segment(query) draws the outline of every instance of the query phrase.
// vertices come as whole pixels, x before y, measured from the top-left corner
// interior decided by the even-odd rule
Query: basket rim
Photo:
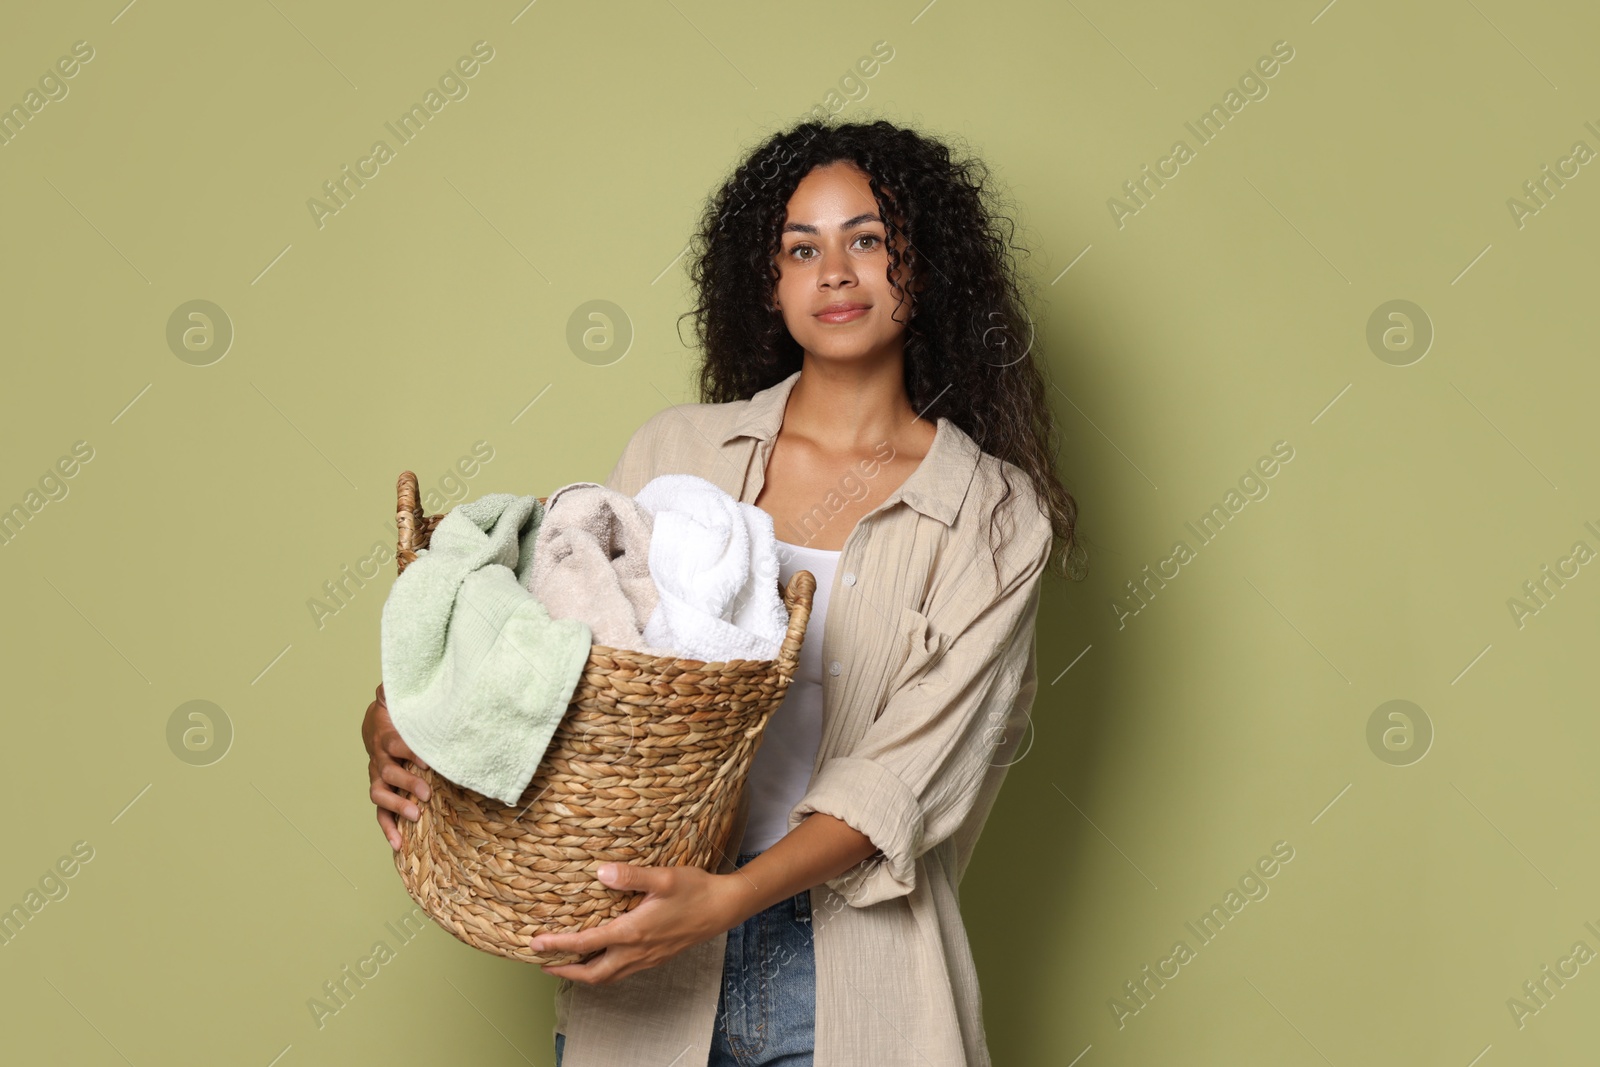
[[[780,580],[777,584],[790,620],[777,656],[770,659],[739,658],[709,661],[667,655],[657,656],[598,643],[591,643],[590,658],[598,655],[655,673],[662,673],[676,668],[677,672],[759,667],[791,675],[797,670],[802,636],[806,623],[796,616],[797,607],[804,607],[804,616],[808,621],[816,585],[816,578],[808,569],[794,572],[786,587]],[[413,546],[420,535],[429,534],[447,512],[429,516],[422,512],[417,475],[412,470],[403,470],[397,480],[397,572],[402,572],[407,564],[416,558]],[[539,495],[538,499],[542,505],[548,497]]]

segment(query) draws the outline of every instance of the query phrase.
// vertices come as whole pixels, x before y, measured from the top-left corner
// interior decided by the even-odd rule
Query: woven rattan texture
[[[741,791],[764,728],[793,677],[815,590],[815,576],[801,570],[779,589],[789,613],[789,628],[777,659],[704,663],[594,645],[570,704],[520,802],[513,807],[408,764],[429,785],[429,800],[416,802],[419,820],[397,819],[403,842],[394,859],[406,890],[431,918],[464,943],[485,951],[535,964],[575,962],[582,958],[571,952],[533,952],[527,944],[538,933],[587,929],[629,911],[644,895],[607,888],[593,874],[603,862],[716,869],[726,854]],[[423,516],[414,473],[405,470],[397,483],[400,572],[425,548],[442,515]]]

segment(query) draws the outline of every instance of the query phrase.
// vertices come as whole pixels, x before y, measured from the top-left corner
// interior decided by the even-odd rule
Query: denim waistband
[[[795,921],[809,924],[811,920],[812,909],[809,889],[804,889],[786,901],[780,901],[774,907],[786,904],[790,907]],[[735,865],[736,869],[744,866],[761,854],[764,849],[752,852],[739,852],[735,858]]]

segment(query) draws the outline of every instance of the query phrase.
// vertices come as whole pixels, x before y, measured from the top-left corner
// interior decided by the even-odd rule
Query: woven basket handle
[[[817,580],[810,571],[801,570],[792,574],[786,590],[779,579],[779,592],[789,612],[788,628],[777,658],[780,671],[792,678],[797,667],[800,650],[809,619]]]

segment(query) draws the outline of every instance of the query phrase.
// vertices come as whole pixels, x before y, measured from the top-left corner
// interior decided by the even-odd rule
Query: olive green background
[[[692,389],[683,250],[703,200],[747,147],[813,108],[912,123],[981,154],[1010,195],[1062,436],[1059,471],[1080,505],[1090,575],[1045,585],[1033,727],[962,888],[996,1064],[1544,1065],[1589,1063],[1600,1029],[1600,966],[1590,961],[1519,1023],[1507,1002],[1584,944],[1600,951],[1593,668],[1600,567],[1583,565],[1520,623],[1509,602],[1582,543],[1600,550],[1592,324],[1600,177],[1585,165],[1520,226],[1507,202],[1574,150],[1600,148],[1599,15],[1582,3],[1222,4],[727,3],[239,4],[110,3],[14,6],[0,35],[0,105],[16,104],[81,39],[95,54],[0,152],[5,356],[0,508],[39,508],[0,550],[6,629],[6,832],[0,907],[23,906],[42,883],[65,888],[0,949],[6,1060],[85,1064],[551,1063],[551,977],[464,946],[433,925],[406,943],[389,930],[412,910],[372,814],[358,725],[378,679],[378,617],[392,577],[394,478],[409,467],[445,506],[489,492],[536,493],[606,475],[633,428]],[[494,54],[409,145],[384,130],[482,40]],[[1294,53],[1208,145],[1187,129],[1281,41]],[[1293,854],[1208,945],[1188,929],[1281,841]],[[1209,544],[1188,530],[1282,440],[1294,453]],[[306,203],[383,137],[396,151],[338,213],[317,223]],[[382,940],[394,957],[320,1028],[307,1003]],[[1182,138],[1195,155],[1120,226],[1108,202]],[[215,304],[233,340],[169,344],[169,324],[197,299]],[[1195,552],[1135,616],[1129,586],[1183,539]],[[1194,954],[1142,1007],[1125,988],[1182,940]],[[325,584],[363,566],[374,576],[319,619]],[[1416,706],[1383,740],[1368,740],[1374,713],[1392,699]],[[179,736],[195,700],[215,704],[210,735]],[[57,884],[48,875],[79,841],[94,853]],[[591,348],[568,341],[573,321],[604,327]],[[881,40],[893,58],[851,78]],[[493,457],[449,478],[480,441]],[[617,305],[608,323],[585,317],[596,299]]]

